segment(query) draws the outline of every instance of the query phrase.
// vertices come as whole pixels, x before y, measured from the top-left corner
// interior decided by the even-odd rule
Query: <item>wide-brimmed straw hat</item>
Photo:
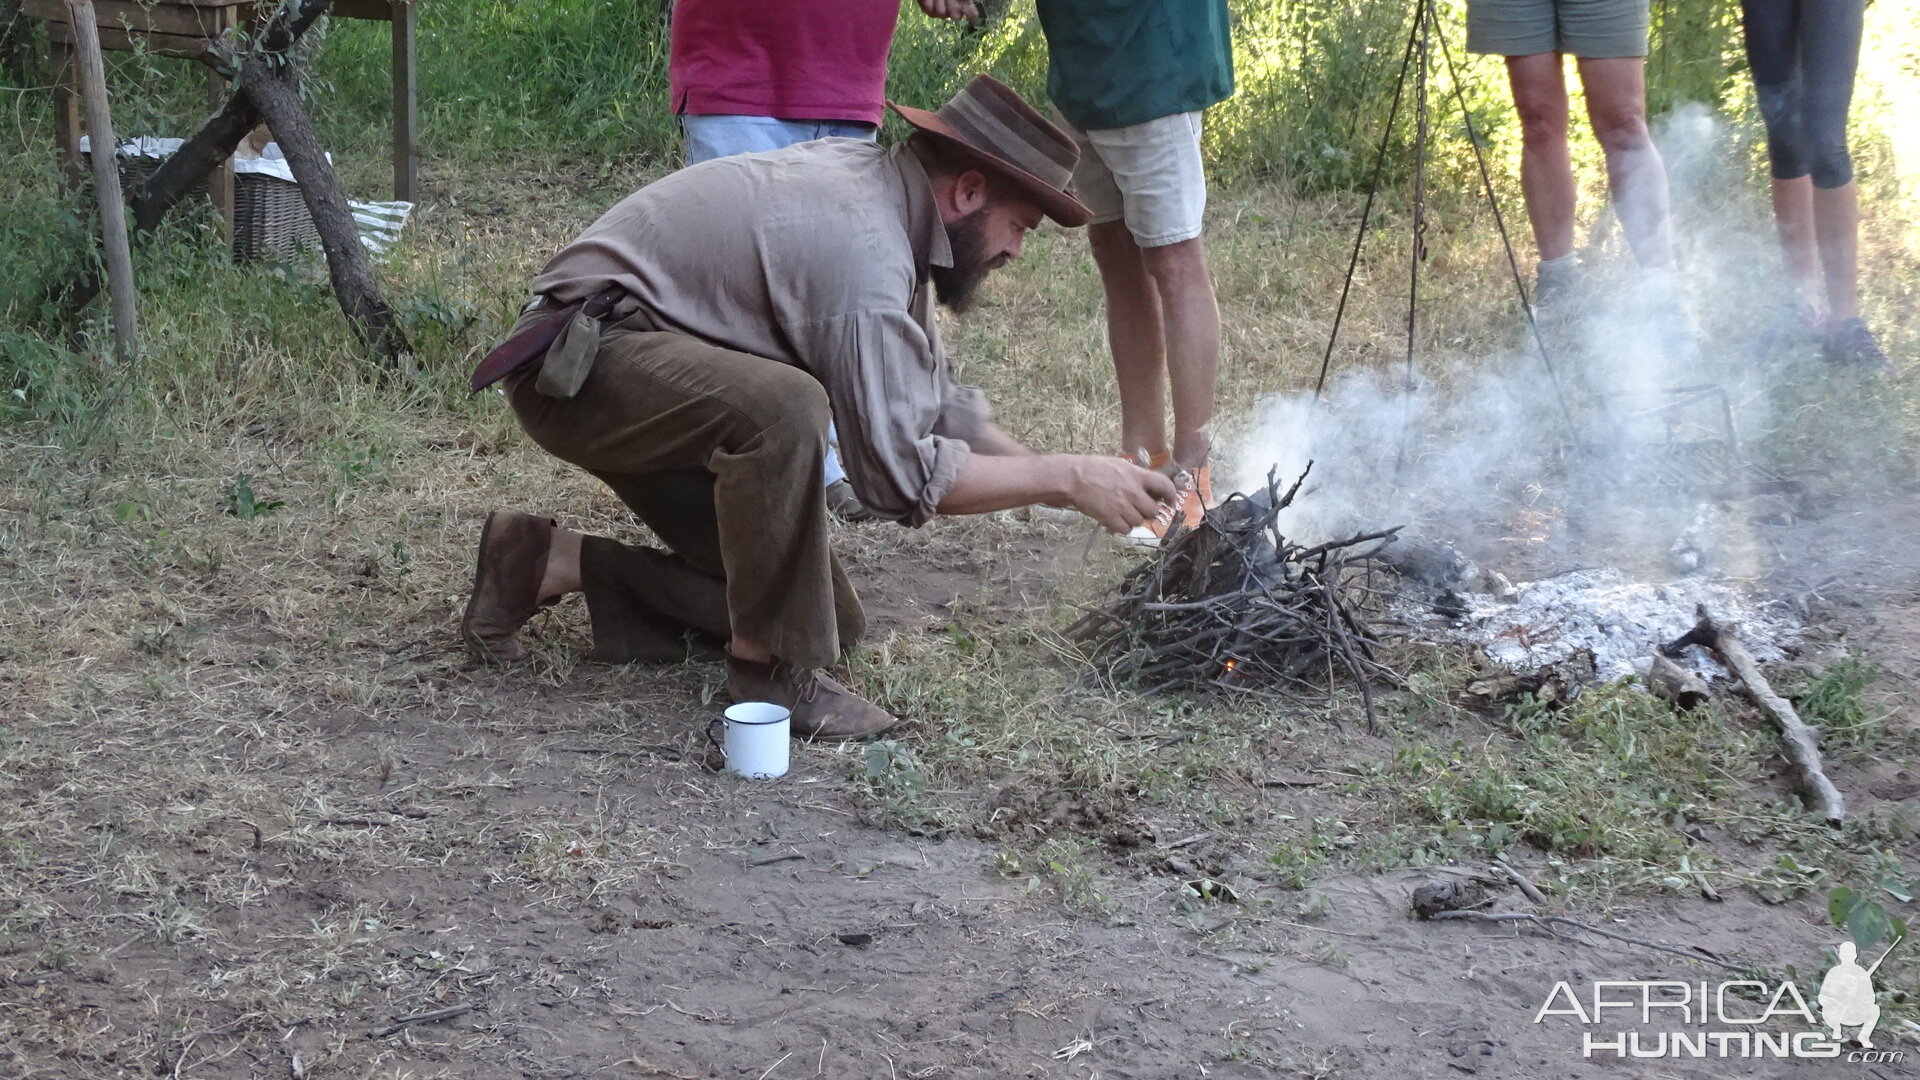
[[[984,167],[1016,185],[1046,215],[1063,226],[1076,227],[1086,224],[1092,212],[1066,191],[1080,153],[1074,140],[1006,85],[987,75],[978,75],[935,113],[889,101],[889,105],[916,129],[968,153]]]

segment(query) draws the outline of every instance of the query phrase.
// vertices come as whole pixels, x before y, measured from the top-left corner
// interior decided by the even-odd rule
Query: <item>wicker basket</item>
[[[236,173],[234,177],[234,224],[230,250],[236,261],[268,260],[286,262],[321,247],[319,235],[297,185],[272,176],[254,173]],[[161,166],[161,160],[147,155],[122,156],[118,159],[122,188],[127,198]],[[188,197],[208,198],[207,185],[203,182],[189,189]]]
[[[240,173],[234,177],[235,218],[231,249],[235,259],[241,261],[265,259],[282,262],[292,261],[304,253],[321,248],[320,236],[297,184],[262,174]]]

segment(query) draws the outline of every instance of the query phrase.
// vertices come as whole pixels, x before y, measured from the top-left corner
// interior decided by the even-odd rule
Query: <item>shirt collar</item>
[[[919,158],[904,142],[891,153],[901,175],[907,198],[907,224],[916,259],[922,266],[952,267],[953,257],[945,226],[941,220],[931,180]]]

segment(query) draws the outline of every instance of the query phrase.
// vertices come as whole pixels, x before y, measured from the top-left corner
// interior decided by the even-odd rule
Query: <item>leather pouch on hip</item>
[[[535,382],[535,390],[545,396],[558,399],[572,399],[590,374],[599,350],[602,330],[601,321],[583,308],[572,314],[546,352]]]

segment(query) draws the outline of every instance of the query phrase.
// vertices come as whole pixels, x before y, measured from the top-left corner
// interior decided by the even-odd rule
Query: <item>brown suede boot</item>
[[[555,520],[514,512],[494,511],[487,518],[480,541],[474,586],[461,626],[461,636],[481,659],[501,663],[521,658],[525,650],[517,638],[517,631],[539,608],[539,588],[544,578]]]
[[[897,718],[862,698],[820,669],[801,671],[779,660],[764,665],[729,655],[727,662],[729,691],[736,701],[767,701],[790,708],[792,735],[813,740],[848,740],[872,737],[898,724]]]

